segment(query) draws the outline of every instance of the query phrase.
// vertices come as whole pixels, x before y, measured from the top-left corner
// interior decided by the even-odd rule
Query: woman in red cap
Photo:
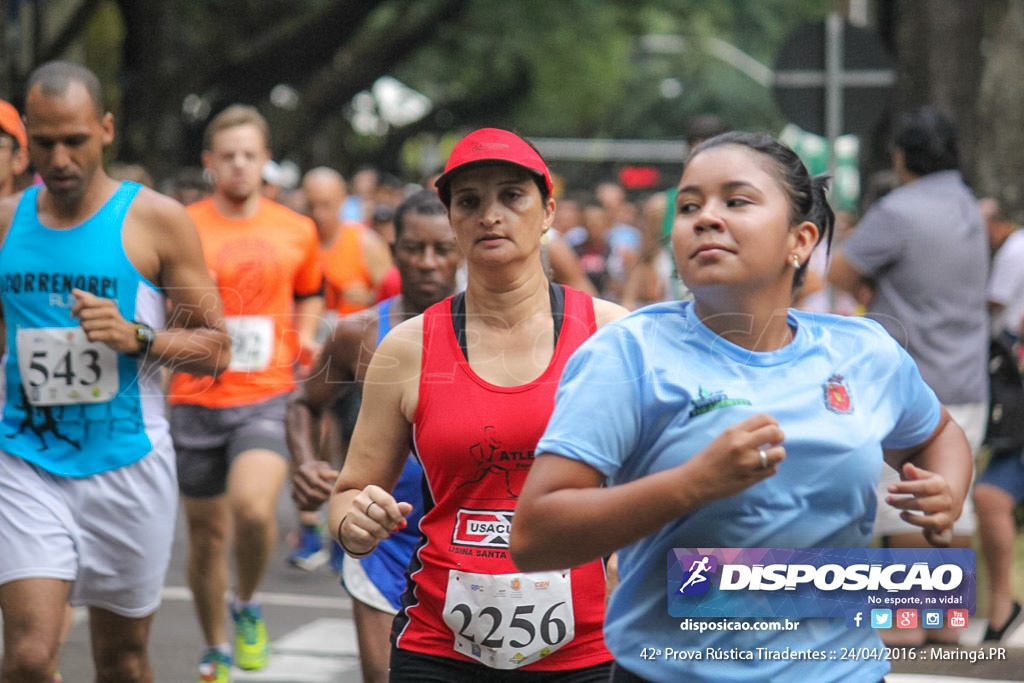
[[[536,150],[519,136],[500,129],[480,129],[457,143],[436,185],[468,265],[467,289],[395,328],[382,342],[367,369],[362,406],[347,457],[330,502],[330,522],[344,550],[356,557],[372,553],[378,542],[403,526],[412,506],[390,494],[411,448],[424,466],[425,513],[420,525],[421,540],[408,571],[408,587],[392,630],[391,681],[536,681],[605,681],[611,657],[603,643],[604,566],[598,561],[571,569],[526,574],[517,570],[508,553],[509,532],[518,495],[534,456],[534,449],[553,408],[555,388],[568,357],[599,326],[626,313],[623,308],[547,281],[540,256],[541,235],[551,226],[555,208],[547,166]]]

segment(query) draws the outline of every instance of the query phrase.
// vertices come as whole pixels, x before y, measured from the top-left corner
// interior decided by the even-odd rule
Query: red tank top
[[[424,469],[426,512],[420,523],[421,540],[410,566],[410,583],[392,631],[398,648],[482,663],[498,669],[559,670],[589,667],[612,659],[603,642],[605,578],[601,561],[559,572],[525,573],[518,571],[508,553],[509,531],[517,498],[532,462],[535,447],[549,420],[560,375],[571,354],[596,328],[591,296],[565,287],[564,315],[552,358],[540,377],[527,384],[507,388],[490,384],[474,373],[462,352],[453,327],[451,297],[430,307],[424,312],[422,368],[413,434],[415,451]]]

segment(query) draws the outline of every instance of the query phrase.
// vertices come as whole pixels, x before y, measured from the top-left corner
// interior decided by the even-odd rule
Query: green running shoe
[[[243,670],[256,670],[263,669],[267,664],[269,656],[269,646],[266,626],[261,611],[261,607],[257,605],[244,606],[240,610],[230,609],[235,625],[236,634],[235,649],[235,664]]]
[[[231,658],[215,647],[207,649],[201,660],[199,667],[198,683],[229,683],[230,679],[230,672]]]

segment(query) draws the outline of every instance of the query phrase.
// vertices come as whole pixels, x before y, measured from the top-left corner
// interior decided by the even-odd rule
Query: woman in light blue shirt
[[[619,550],[620,585],[608,603],[604,637],[618,664],[613,681],[743,680],[880,680],[889,668],[888,661],[818,661],[785,659],[648,661],[640,656],[644,648],[767,650],[880,647],[874,629],[850,629],[840,620],[804,618],[796,631],[729,630],[686,632],[666,611],[666,553],[674,547],[866,547],[869,543],[877,504],[892,504],[936,546],[948,543],[972,474],[967,440],[920,377],[915,363],[881,327],[870,320],[806,313],[788,309],[815,245],[830,242],[834,218],[825,198],[825,178],[811,178],[795,153],[767,136],[729,132],[698,145],[687,160],[679,188],[672,239],[677,268],[695,301],[656,304],[608,325],[577,350],[562,377],[554,411],[516,510],[510,550],[520,568],[527,571],[572,566]],[[884,501],[876,501],[875,490],[884,460],[903,475]]]

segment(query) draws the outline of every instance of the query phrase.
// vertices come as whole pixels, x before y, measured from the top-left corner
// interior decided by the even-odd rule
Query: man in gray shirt
[[[866,280],[873,283],[874,293],[867,315],[882,324],[916,361],[923,377],[965,432],[975,454],[984,437],[988,398],[988,323],[986,307],[988,248],[985,227],[974,197],[959,173],[956,134],[951,121],[935,110],[927,106],[901,119],[892,152],[893,166],[902,184],[869,209],[854,231],[835,253],[827,278],[833,286],[852,292]],[[875,530],[892,547],[913,547],[925,544],[918,528],[901,521],[895,509],[884,503],[887,487],[898,475],[884,467]],[[975,524],[969,496],[955,528],[954,546],[969,547]]]

